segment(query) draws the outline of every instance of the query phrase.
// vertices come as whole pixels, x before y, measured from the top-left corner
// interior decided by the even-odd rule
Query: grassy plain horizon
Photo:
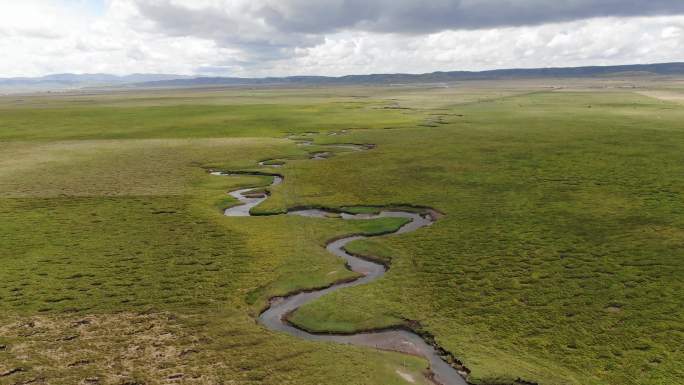
[[[47,95],[0,97],[0,262],[0,385],[30,381],[57,384],[87,383],[89,379],[104,384],[136,383],[341,384],[388,384],[425,383],[426,363],[417,358],[355,347],[302,341],[265,330],[253,321],[271,297],[327,285],[354,275],[324,249],[327,240],[347,234],[385,231],[399,225],[391,221],[351,222],[280,216],[225,218],[218,208],[232,204],[225,192],[241,187],[267,185],[264,177],[215,178],[206,169],[274,171],[256,166],[266,159],[289,159],[279,171],[286,179],[255,212],[269,214],[300,206],[342,207],[415,205],[435,208],[446,215],[433,226],[411,234],[351,244],[352,252],[385,258],[391,269],[381,281],[332,294],[293,313],[292,321],[311,330],[347,332],[404,325],[409,320],[467,365],[472,384],[515,384],[518,380],[552,385],[679,384],[684,378],[683,334],[684,148],[684,88],[671,81],[637,78],[480,82],[436,86],[150,91],[87,95]],[[339,151],[323,162],[307,159],[330,143],[376,144],[377,148],[363,153]],[[302,147],[285,137],[309,132],[314,145]]]

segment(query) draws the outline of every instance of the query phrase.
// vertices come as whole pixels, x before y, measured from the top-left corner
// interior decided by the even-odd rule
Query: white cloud
[[[360,33],[331,35],[323,45],[305,49],[302,58],[293,59],[299,71],[317,73],[322,69],[327,73],[339,74],[365,72],[426,72],[442,70],[476,70],[500,68],[597,65],[678,61],[684,60],[684,40],[678,33],[684,25],[684,16],[671,17],[641,18],[624,19],[605,18],[528,27],[517,27],[470,31],[447,31],[426,35],[407,36],[403,35]]]
[[[71,72],[84,73],[103,72],[121,74],[140,72],[150,72],[191,74],[198,67],[221,57],[232,50],[217,47],[213,41],[194,37],[175,37],[155,32],[153,24],[140,17],[132,3],[125,0],[110,0],[107,12],[100,16],[95,16],[76,7],[65,7],[61,0],[24,0],[21,5],[17,2],[10,5],[0,4],[0,22],[11,32],[0,40],[0,51],[5,54],[5,60],[0,61],[0,76],[34,76],[51,73]]]
[[[139,72],[244,76],[270,76],[310,74],[339,75],[355,73],[406,72],[428,72],[440,70],[474,70],[519,67],[597,65],[684,61],[684,16],[604,17],[521,26],[458,30],[441,28],[422,32],[411,26],[409,32],[381,27],[391,15],[410,25],[406,4],[383,16],[368,8],[348,8],[355,1],[331,0],[322,4],[343,13],[314,23],[302,21],[307,14],[325,12],[325,7],[305,8],[311,1],[287,0],[107,0],[105,12],[93,12],[72,0],[24,0],[20,2],[0,0],[0,50],[4,55],[0,65],[0,77],[29,76],[65,72],[101,72],[121,74]],[[435,10],[448,5],[451,0],[438,0]],[[541,22],[568,17],[538,16]],[[588,0],[576,0],[573,4],[583,4]],[[662,5],[668,1],[655,1]]]

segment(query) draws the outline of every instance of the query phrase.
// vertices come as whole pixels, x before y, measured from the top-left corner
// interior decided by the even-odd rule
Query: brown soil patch
[[[654,90],[650,91],[640,91],[639,94],[650,97],[662,100],[681,103],[684,103],[684,92],[671,91],[663,90]]]
[[[5,347],[0,353],[0,384],[106,384],[118,385],[126,383],[155,384],[168,384],[181,382],[185,384],[213,384],[221,382],[216,375],[222,364],[203,359],[200,339],[188,331],[176,316],[167,313],[149,314],[138,314],[124,313],[120,314],[77,317],[39,316],[22,319],[11,319],[0,323],[0,341]]]

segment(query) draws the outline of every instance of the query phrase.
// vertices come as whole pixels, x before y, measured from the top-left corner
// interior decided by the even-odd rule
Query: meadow
[[[593,80],[579,80],[563,88],[543,82],[488,82],[433,86],[157,91],[0,97],[0,379],[0,383],[100,384],[390,384],[425,383],[426,363],[417,358],[355,347],[302,341],[266,330],[254,321],[271,297],[325,286],[354,276],[323,248],[328,240],[346,234],[387,232],[400,224],[392,220],[354,221],[277,216],[223,218],[220,209],[234,203],[225,193],[237,188],[267,186],[269,177],[211,177],[206,169],[274,171],[256,165],[266,159],[288,159],[278,171],[286,179],[255,212],[261,214],[281,213],[292,207],[429,206],[445,215],[434,225],[406,235],[357,242],[348,247],[355,253],[383,258],[391,267],[387,275],[372,284],[334,293],[293,313],[290,321],[314,331],[347,332],[406,325],[430,335],[471,370],[469,382],[488,385],[526,382],[551,385],[678,384],[684,382],[684,199],[684,106],[675,97],[683,92],[664,83],[643,82],[634,90],[613,79],[596,88]],[[319,146],[334,143],[377,144],[373,150],[358,152]],[[335,155],[321,162],[307,159],[315,151],[333,151]],[[314,141],[313,146],[297,146],[288,135],[304,136]]]

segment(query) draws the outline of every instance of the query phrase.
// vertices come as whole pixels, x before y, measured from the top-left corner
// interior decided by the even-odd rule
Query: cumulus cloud
[[[680,0],[566,0],[562,2],[539,0],[286,0],[107,0],[101,13],[93,14],[76,5],[88,2],[68,0],[23,0],[19,2],[0,2],[0,48],[10,60],[0,61],[0,76],[36,75],[54,72],[108,72],[113,73],[154,72],[240,76],[273,76],[306,74],[339,75],[353,73],[422,72],[465,69],[474,70],[510,67],[565,66],[679,61],[684,59],[684,15],[684,3]]]
[[[432,0],[428,2],[412,0],[196,0],[132,0],[143,18],[151,22],[159,32],[173,36],[192,36],[214,41],[217,45],[240,49],[243,60],[232,60],[236,66],[251,66],[260,71],[264,61],[275,61],[294,58],[301,61],[299,56],[318,53],[322,49],[334,49],[328,54],[333,55],[340,47],[331,47],[330,41],[338,41],[340,36],[373,36],[376,40],[401,42],[425,39],[444,39],[445,35],[457,39],[475,36],[485,37],[505,28],[508,34],[523,30],[527,26],[540,26],[596,18],[635,16],[670,15],[684,12],[684,2],[676,0],[568,0],[551,4],[546,0]],[[568,50],[567,44],[563,44],[563,39],[574,39],[576,34],[559,34],[552,39],[548,47],[531,47],[522,53],[543,52],[554,48]],[[511,42],[511,35],[504,35],[488,43],[487,51],[511,48],[499,42],[506,40],[515,47],[525,43],[527,36],[521,35]],[[224,66],[209,66],[205,68],[217,73],[222,68],[237,68],[228,64]],[[453,57],[453,51],[437,52],[438,58]],[[621,50],[611,46],[607,56],[617,56]],[[441,33],[476,30],[476,34]],[[468,43],[478,45],[481,52],[483,43],[470,39]],[[465,52],[472,52],[468,45],[460,44]],[[412,52],[403,52],[401,62]],[[500,53],[490,56],[495,59],[502,57]],[[633,35],[626,35],[625,41],[633,39]],[[642,32],[629,28],[632,34]]]
[[[79,7],[64,7],[64,0],[22,0],[22,2],[0,2],[0,22],[10,33],[0,39],[0,52],[4,52],[0,64],[0,77],[25,76],[37,76],[52,73],[72,72],[77,73],[96,73],[100,72],[120,74],[147,72],[191,74],[198,67],[232,54],[234,50],[218,47],[211,40],[189,37],[172,37],[152,31],[141,31],[131,28],[132,23],[140,27],[146,23],[130,1],[110,0],[107,12],[101,16],[93,16],[89,11]]]
[[[677,61],[684,59],[684,40],[681,35],[684,30],[684,16],[623,19],[619,18],[605,18],[521,27],[510,27],[481,30],[444,31],[425,35],[399,36],[395,34],[359,33],[344,33],[330,36],[323,45],[305,49],[305,54],[294,60],[298,69],[304,73],[319,72],[336,74],[382,72],[426,72],[444,70],[476,70],[502,68],[604,65]]]
[[[165,0],[136,0],[135,2],[141,16],[152,22],[159,32],[172,36],[190,36],[213,40],[217,45],[238,48],[250,56],[244,60],[256,61],[278,59],[294,55],[294,47],[308,47],[323,43],[323,36],[309,32],[303,33],[280,30],[277,25],[270,23],[260,16],[263,10],[263,5],[256,2],[239,0],[233,1],[210,1],[202,0],[190,2],[181,2]]]
[[[600,17],[652,16],[684,13],[684,2],[676,0],[568,0],[553,2],[546,0],[317,0],[135,0],[143,14],[171,31],[211,36],[217,33],[225,37],[239,31],[250,35],[252,31],[263,32],[277,31],[303,35],[331,33],[346,29],[388,33],[432,33],[447,30],[454,30],[535,25]]]

